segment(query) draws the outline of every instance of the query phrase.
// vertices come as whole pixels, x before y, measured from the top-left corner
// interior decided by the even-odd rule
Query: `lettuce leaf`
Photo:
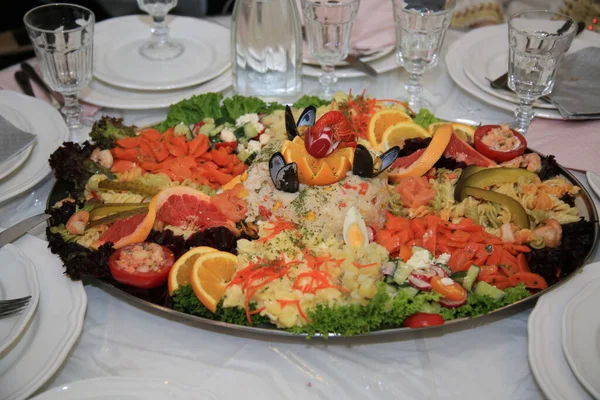
[[[330,104],[330,101],[322,99],[317,96],[304,95],[295,102],[292,106],[297,109],[303,109],[311,105],[317,108],[321,106]]]
[[[253,113],[261,114],[268,113],[278,109],[284,109],[284,106],[275,102],[267,103],[257,97],[249,96],[234,95],[234,96],[227,98],[223,101],[223,115],[232,122],[244,114]]]
[[[427,109],[423,108],[417,114],[413,119],[415,123],[421,126],[426,129],[429,125],[436,122],[440,122],[440,119],[439,119],[432,113]]]
[[[204,93],[206,94],[196,95],[181,101],[170,106],[166,119],[157,125],[156,129],[163,132],[170,127],[174,126],[182,122],[187,125],[193,124],[205,118],[212,118],[217,119],[223,117],[223,111],[221,107],[221,102],[224,96],[219,93]]]

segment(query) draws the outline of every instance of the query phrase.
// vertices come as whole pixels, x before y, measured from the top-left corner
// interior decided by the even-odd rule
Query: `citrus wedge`
[[[142,242],[148,237],[154,225],[156,214],[156,208],[150,205],[147,213],[136,214],[125,218],[119,219],[110,225],[106,231],[100,235],[100,237],[91,244],[92,248],[96,249],[108,242],[112,242],[115,250],[130,244]]]
[[[409,115],[403,111],[396,108],[382,108],[370,117],[368,128],[368,139],[371,145],[377,149],[381,142],[385,131],[391,126],[404,121],[412,121]]]
[[[217,249],[206,246],[199,246],[189,250],[180,257],[171,268],[168,279],[168,289],[169,295],[173,295],[173,292],[178,289],[182,285],[186,285],[190,283],[190,277],[193,266],[198,257],[206,253],[218,251]]]
[[[464,140],[471,144],[474,142],[474,134],[476,127],[461,123],[452,123],[452,128],[455,134]],[[443,125],[447,124],[447,122],[437,122],[430,124],[427,128],[428,132],[429,132],[433,135],[438,128]]]
[[[443,154],[452,136],[452,127],[449,123],[445,125],[441,126],[436,130],[430,143],[416,160],[410,165],[404,168],[397,168],[391,169],[388,175],[389,179],[393,182],[398,182],[401,178],[411,176],[422,176],[430,170]]]
[[[191,271],[190,280],[194,292],[203,305],[214,313],[226,289],[227,284],[235,274],[237,265],[237,257],[231,253],[219,251],[208,252],[199,256],[195,261]]]
[[[406,121],[395,124],[387,128],[383,134],[382,139],[383,146],[385,150],[389,149],[395,146],[403,147],[405,140],[415,138],[424,138],[431,137],[431,134],[425,129],[419,125],[411,121]]]

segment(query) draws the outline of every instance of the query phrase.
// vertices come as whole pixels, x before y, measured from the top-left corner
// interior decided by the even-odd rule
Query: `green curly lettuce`
[[[116,118],[105,115],[98,120],[94,122],[89,136],[95,145],[103,149],[110,149],[116,147],[116,142],[120,139],[136,136],[136,127],[123,124],[123,118]]]

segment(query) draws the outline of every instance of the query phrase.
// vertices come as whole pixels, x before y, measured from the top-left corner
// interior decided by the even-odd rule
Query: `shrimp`
[[[67,232],[74,235],[82,235],[88,222],[90,218],[89,212],[85,211],[79,211],[71,216],[67,222],[66,227]]]
[[[554,203],[548,194],[544,193],[538,193],[534,201],[534,209],[537,210],[546,210],[546,211],[550,210],[554,207]]]
[[[548,247],[553,248],[558,247],[561,241],[562,235],[562,227],[558,221],[554,219],[548,219],[543,226],[537,228],[532,231],[533,235],[544,240],[544,244]]]
[[[527,153],[529,154],[524,154],[523,157],[524,161],[521,163],[521,167],[528,168],[526,169],[533,172],[537,172],[541,171],[541,160],[540,156],[536,153]]]
[[[95,148],[90,155],[90,159],[95,162],[97,162],[102,166],[106,168],[111,168],[113,164],[114,160],[112,154],[109,150],[100,150],[99,148]]]
[[[500,164],[501,167],[514,168],[519,168],[524,161],[524,159],[521,155],[510,160],[504,162]]]
[[[63,206],[64,203],[69,202],[75,202],[76,200],[72,198],[68,197],[67,197],[55,203],[54,207],[55,207],[59,208]]]

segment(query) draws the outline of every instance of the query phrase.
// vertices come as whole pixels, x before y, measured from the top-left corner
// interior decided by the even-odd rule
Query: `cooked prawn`
[[[536,153],[529,153],[523,155],[523,162],[521,163],[521,167],[527,168],[528,170],[534,172],[538,173],[537,172],[541,171],[541,160],[540,156]]]
[[[554,205],[554,203],[548,194],[544,193],[538,193],[535,198],[534,203],[534,209],[539,210],[543,210],[547,211],[552,209]]]
[[[67,222],[66,227],[67,232],[74,235],[82,235],[88,222],[90,218],[89,212],[85,211],[79,211],[71,216]]]
[[[558,221],[554,219],[549,219],[545,221],[544,225],[533,230],[533,235],[544,240],[544,244],[548,247],[555,248],[560,244],[562,237],[562,227]]]
[[[64,203],[71,202],[75,202],[76,200],[72,198],[68,197],[67,197],[55,203],[54,206],[55,207],[59,208],[63,206]]]
[[[90,155],[90,159],[95,162],[97,162],[102,166],[106,168],[111,168],[113,164],[114,160],[112,154],[109,150],[100,150],[99,148],[95,148]]]

